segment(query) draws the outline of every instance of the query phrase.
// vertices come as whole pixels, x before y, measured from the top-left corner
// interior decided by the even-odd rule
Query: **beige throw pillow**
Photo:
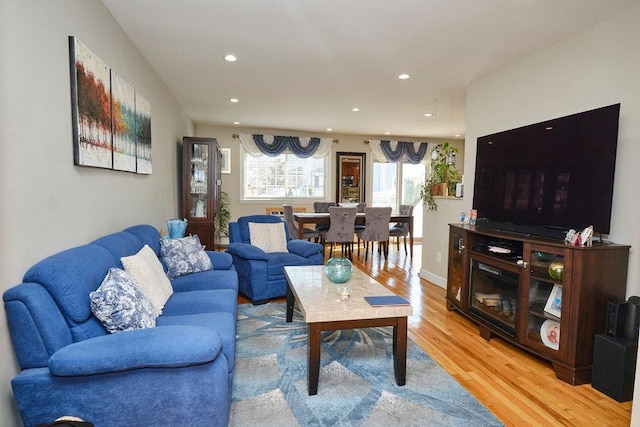
[[[146,244],[137,254],[127,257],[122,257],[121,261],[126,271],[131,274],[142,291],[152,302],[157,314],[160,315],[165,304],[172,294],[173,289],[169,280],[160,262],[152,249]]]
[[[287,245],[286,235],[284,226],[284,222],[276,223],[258,223],[248,222],[251,245],[258,247],[267,253],[280,252],[288,252]]]

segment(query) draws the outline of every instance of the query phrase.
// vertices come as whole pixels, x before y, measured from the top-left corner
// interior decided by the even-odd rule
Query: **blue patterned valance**
[[[393,142],[388,140],[370,140],[369,143],[374,155],[374,158],[379,161],[396,162],[408,161],[410,163],[417,164],[422,162],[427,152],[428,144],[425,142],[419,143],[417,150],[414,142],[397,141],[394,148]]]
[[[253,155],[263,155],[275,157],[284,153],[291,153],[301,158],[318,157],[326,156],[330,152],[332,140],[327,138],[309,137],[281,136],[276,136],[257,134],[241,134],[237,135],[246,151]]]

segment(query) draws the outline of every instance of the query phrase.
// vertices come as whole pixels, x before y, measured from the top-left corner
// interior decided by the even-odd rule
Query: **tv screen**
[[[609,234],[610,226],[617,143],[620,103],[605,107],[489,135],[478,138],[474,187],[473,207],[478,212],[478,225],[528,234],[560,238],[571,228],[579,230],[591,225],[596,233]]]

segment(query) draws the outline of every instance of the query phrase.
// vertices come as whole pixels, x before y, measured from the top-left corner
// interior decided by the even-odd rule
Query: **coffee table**
[[[343,285],[335,284],[329,281],[324,272],[324,266],[289,266],[284,268],[288,286],[286,295],[287,305],[286,322],[292,322],[294,303],[297,302],[304,319],[308,326],[308,395],[317,394],[320,365],[321,331],[387,326],[393,326],[393,359],[395,379],[399,386],[405,385],[406,379],[407,329],[407,317],[413,314],[412,306],[403,305],[372,307],[365,301],[364,296],[375,296],[394,295],[392,292],[356,268],[351,279]],[[348,286],[350,293],[350,299],[344,302],[340,297],[340,287]]]

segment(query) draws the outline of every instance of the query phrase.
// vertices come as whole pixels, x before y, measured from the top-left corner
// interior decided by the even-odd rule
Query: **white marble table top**
[[[414,313],[410,305],[396,306],[372,307],[363,297],[368,296],[383,296],[395,294],[355,267],[351,279],[343,284],[336,284],[329,281],[325,274],[324,265],[318,266],[285,266],[285,274],[306,323],[369,319],[410,316]],[[340,299],[340,289],[346,286],[350,290],[350,298],[347,302]]]

